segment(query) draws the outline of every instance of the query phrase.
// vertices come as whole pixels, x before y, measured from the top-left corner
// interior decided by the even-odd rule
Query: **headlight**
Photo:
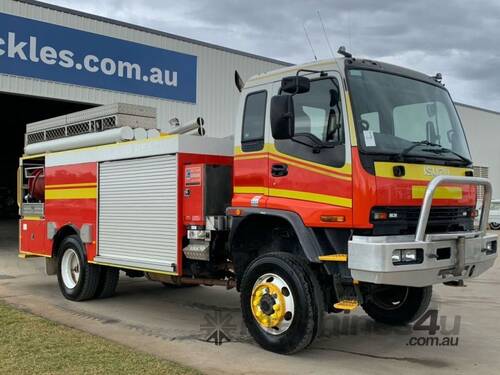
[[[411,264],[415,264],[422,263],[423,259],[423,249],[398,249],[393,251],[392,258],[392,263],[395,265]]]
[[[486,244],[486,248],[485,250],[486,254],[493,254],[497,252],[497,241],[495,240],[493,241],[491,241]]]

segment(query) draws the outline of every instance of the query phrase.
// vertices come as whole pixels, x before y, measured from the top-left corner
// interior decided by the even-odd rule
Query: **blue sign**
[[[197,57],[190,55],[140,44],[29,19],[0,13],[0,73],[41,79],[161,98],[196,103]]]

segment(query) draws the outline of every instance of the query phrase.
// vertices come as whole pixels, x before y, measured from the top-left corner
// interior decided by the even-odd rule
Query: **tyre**
[[[58,281],[60,289],[65,298],[74,301],[83,301],[94,297],[99,283],[101,271],[100,266],[89,264],[87,261],[85,251],[79,237],[74,234],[65,238],[61,243],[58,252]]]
[[[500,223],[493,222],[489,224],[490,228],[490,229],[495,230],[499,230],[500,228]]]
[[[285,253],[269,253],[258,257],[245,269],[240,288],[243,319],[251,335],[260,346],[267,350],[282,354],[291,354],[306,348],[316,337],[320,329],[324,311],[322,294],[315,276],[307,264],[299,258],[291,254]]]
[[[405,325],[412,322],[417,319],[425,312],[429,305],[432,294],[432,286],[420,288],[416,287],[394,286],[381,286],[379,290],[370,295],[362,306],[365,312],[373,319],[378,322],[390,325]]]
[[[96,291],[95,298],[107,298],[111,297],[115,294],[116,288],[118,284],[119,278],[119,269],[114,267],[103,267],[102,265],[99,283]]]

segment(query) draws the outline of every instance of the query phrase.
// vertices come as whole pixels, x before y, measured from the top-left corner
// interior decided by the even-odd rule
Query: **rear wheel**
[[[75,301],[82,301],[88,299],[93,298],[97,289],[100,277],[100,266],[89,264],[86,259],[86,255],[82,244],[78,236],[72,235],[65,238],[61,243],[58,253],[58,281],[60,289],[65,298]]]
[[[110,267],[102,266],[101,271],[99,283],[96,292],[95,297],[100,298],[107,298],[111,297],[115,294],[116,288],[118,284],[119,278],[119,269],[114,267]]]
[[[319,332],[323,313],[323,301],[317,280],[307,264],[296,256],[286,253],[269,253],[256,258],[248,267],[243,276],[241,284],[241,302],[243,318],[250,333],[257,343],[265,349],[282,354],[290,354],[301,350],[308,346],[315,338]]]
[[[419,318],[426,310],[429,306],[432,294],[432,286],[419,288],[417,287],[393,286],[385,285],[376,290],[370,295],[362,306],[366,313],[373,319],[378,322],[391,325],[405,325]]]

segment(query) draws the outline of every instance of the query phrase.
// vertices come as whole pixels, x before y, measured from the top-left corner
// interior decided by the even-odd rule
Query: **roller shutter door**
[[[97,261],[102,262],[163,271],[175,272],[177,263],[177,155],[163,155],[153,157],[105,162],[100,164],[99,177],[99,211],[98,254]]]

